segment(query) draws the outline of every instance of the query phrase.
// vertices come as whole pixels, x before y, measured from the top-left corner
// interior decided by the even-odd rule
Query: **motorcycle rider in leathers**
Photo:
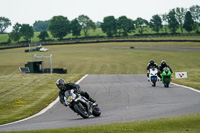
[[[165,60],[163,60],[162,59],[161,64],[159,68],[160,74],[162,74],[164,68],[167,67],[170,69],[171,73],[173,73],[172,69],[168,66]]]
[[[150,69],[151,68],[155,67],[156,68],[159,70],[158,66],[153,60],[149,60],[151,61],[147,64],[147,70],[146,68],[147,74],[148,79],[149,79],[149,75]]]
[[[60,89],[59,93],[60,103],[64,105],[64,106],[68,106],[64,99],[65,95],[65,92],[72,89],[74,90],[74,93],[79,94],[82,96],[83,96],[89,100],[89,101],[93,103],[93,106],[98,105],[94,102],[96,102],[95,100],[91,98],[87,92],[81,91],[80,86],[78,84],[70,83],[64,83],[66,82],[62,79],[58,79],[56,82],[57,87]]]

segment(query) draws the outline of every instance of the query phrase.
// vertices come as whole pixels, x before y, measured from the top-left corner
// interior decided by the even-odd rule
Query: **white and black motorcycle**
[[[150,68],[149,72],[149,76],[148,81],[151,82],[152,86],[155,87],[156,86],[156,82],[160,80],[160,78],[158,76],[158,69],[155,67],[151,67],[153,68]]]
[[[98,106],[97,105],[93,105],[93,103],[88,100],[88,99],[84,97],[79,94],[75,94],[73,89],[71,90],[69,90],[65,92],[66,100],[67,101],[65,101],[67,105],[69,105],[70,108],[79,115],[84,118],[89,118],[90,115],[92,115],[96,117],[99,117],[101,114],[101,112]]]

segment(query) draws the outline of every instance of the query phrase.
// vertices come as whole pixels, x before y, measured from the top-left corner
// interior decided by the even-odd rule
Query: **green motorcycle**
[[[169,85],[171,81],[171,72],[169,68],[167,67],[166,66],[163,70],[162,75],[162,79],[161,77],[162,82],[164,85],[164,87],[169,87]]]

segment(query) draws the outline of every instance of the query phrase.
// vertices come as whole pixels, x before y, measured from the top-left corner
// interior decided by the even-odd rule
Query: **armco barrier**
[[[78,44],[93,43],[102,43],[117,42],[200,42],[200,40],[123,40],[117,39],[115,40],[105,40],[101,41],[103,40],[83,41],[63,41],[59,43],[55,41],[50,42],[46,43],[42,43],[42,45],[63,45],[74,44]],[[15,46],[13,47],[1,47],[0,50],[9,49],[18,48],[27,47],[29,46]]]

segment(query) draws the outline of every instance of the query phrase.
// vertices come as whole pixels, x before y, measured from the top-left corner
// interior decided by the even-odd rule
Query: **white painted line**
[[[45,108],[38,113],[29,117],[28,117],[24,119],[9,123],[1,125],[0,126],[0,127],[9,125],[17,123],[28,120],[35,117],[40,115],[44,113],[51,108],[59,101],[59,97],[57,97],[56,100],[51,103]],[[84,76],[79,80],[74,84],[79,84],[82,80],[88,76],[88,74],[87,74]]]
[[[191,87],[186,86],[177,84],[175,83],[171,83],[174,85],[178,86],[189,89],[190,90],[194,91],[198,93],[200,93],[200,90],[195,89]]]
[[[79,84],[82,80],[88,76],[88,74],[87,74],[84,76],[79,80],[74,84]]]

